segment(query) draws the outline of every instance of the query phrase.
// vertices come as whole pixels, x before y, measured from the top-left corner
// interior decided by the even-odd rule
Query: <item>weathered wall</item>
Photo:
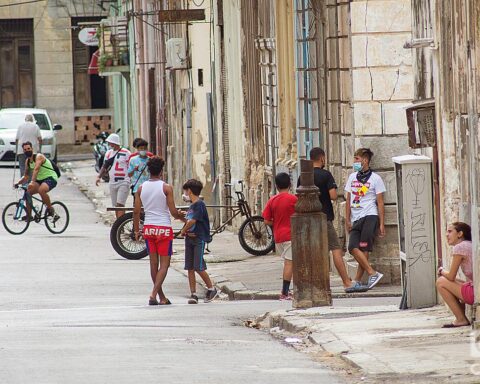
[[[35,88],[36,107],[47,109],[53,121],[63,126],[63,130],[58,132],[57,136],[60,143],[74,143],[74,105],[71,30],[71,17],[100,16],[102,11],[92,2],[87,3],[78,0],[70,1],[56,1],[48,0],[46,4],[42,2],[0,8],[0,19],[13,19],[32,18],[34,23]]]
[[[372,264],[386,275],[385,283],[400,281],[397,230],[395,181],[391,157],[412,152],[408,147],[406,118],[404,108],[413,99],[413,76],[411,51],[403,49],[403,44],[411,38],[411,7],[410,0],[391,1],[387,0],[358,0],[350,3],[350,48],[345,48],[345,42],[339,44],[340,61],[351,65],[351,100],[350,105],[353,109],[351,135],[347,126],[343,125],[344,143],[343,147],[345,172],[341,181],[343,185],[350,170],[354,149],[361,147],[370,147],[375,154],[371,165],[382,177],[388,190],[385,194],[387,235],[384,239],[379,239],[372,255]],[[349,75],[343,70],[340,74],[340,86],[349,83]],[[346,10],[340,10],[339,15],[344,15]],[[343,99],[348,99],[348,93]]]

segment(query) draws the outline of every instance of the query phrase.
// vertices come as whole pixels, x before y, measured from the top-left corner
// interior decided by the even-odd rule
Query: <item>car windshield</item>
[[[23,124],[25,121],[25,113],[16,113],[6,112],[4,113],[0,113],[0,129],[18,129],[19,125]],[[37,124],[41,130],[50,130],[49,123],[47,118],[45,114],[34,113],[34,118]]]

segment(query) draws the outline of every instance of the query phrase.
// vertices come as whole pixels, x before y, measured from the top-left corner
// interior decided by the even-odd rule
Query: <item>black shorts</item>
[[[188,235],[185,239],[185,270],[193,270],[201,272],[207,269],[207,267],[204,258],[205,241],[198,238],[188,237]]]
[[[42,183],[46,183],[49,187],[50,192],[52,189],[56,187],[57,183],[57,181],[51,177],[48,177],[48,178],[41,180],[36,180],[36,184],[37,182],[40,186]]]
[[[348,249],[350,252],[354,249],[357,248],[363,251],[369,252],[372,251],[375,237],[378,226],[379,219],[377,215],[370,215],[362,218],[356,221],[352,224],[352,228],[349,235],[349,240]]]

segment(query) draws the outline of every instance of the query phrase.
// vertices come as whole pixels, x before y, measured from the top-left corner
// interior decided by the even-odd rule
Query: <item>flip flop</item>
[[[160,302],[159,301],[158,305],[170,305],[172,304],[169,299],[166,299],[166,301],[164,303]]]
[[[158,301],[157,300],[153,298],[149,298],[149,300],[148,305],[152,306],[153,305],[159,305]]]
[[[448,323],[443,325],[442,324],[442,328],[455,328],[459,327],[470,326],[470,323],[458,325],[452,323]]]

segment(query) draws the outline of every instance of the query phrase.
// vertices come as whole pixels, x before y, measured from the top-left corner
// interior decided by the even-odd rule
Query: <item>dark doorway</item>
[[[88,75],[88,68],[92,55],[99,47],[85,45],[77,38],[81,27],[78,23],[87,23],[91,22],[93,27],[102,18],[95,18],[79,17],[71,19],[72,28],[73,62],[74,90],[74,100],[76,109],[105,109],[108,105],[106,79],[95,74],[93,75]]]
[[[34,94],[34,74],[33,19],[10,19],[8,20],[0,20],[0,108],[11,107],[33,107],[35,103]]]

